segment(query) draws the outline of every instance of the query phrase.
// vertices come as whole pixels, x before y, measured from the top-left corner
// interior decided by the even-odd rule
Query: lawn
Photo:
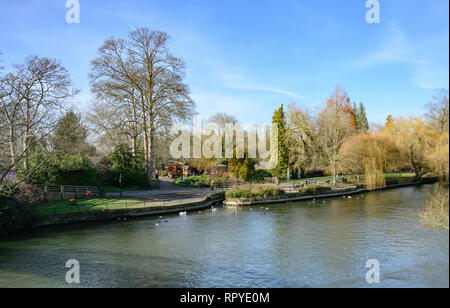
[[[408,173],[385,173],[386,180],[387,179],[397,179],[401,182],[403,182],[399,179],[402,179],[406,181],[410,180],[414,177],[414,173]],[[315,180],[320,184],[322,184],[328,181],[332,181],[333,177],[331,176],[325,176],[321,177],[316,177],[300,179],[295,180],[296,184],[301,184],[307,181]],[[292,184],[293,180],[289,181],[282,181],[281,184]],[[363,181],[365,176],[361,174],[360,178],[362,182]],[[343,176],[346,178],[350,180],[351,176]],[[339,177],[342,179],[342,176]]]
[[[69,200],[63,200],[45,203],[36,206],[34,209],[38,214],[43,215],[64,214],[77,212],[82,211],[91,211],[115,209],[136,208],[142,208],[150,205],[149,202],[145,203],[141,200],[122,198],[123,199],[111,198],[92,198],[90,199],[77,199],[78,205],[69,205]]]

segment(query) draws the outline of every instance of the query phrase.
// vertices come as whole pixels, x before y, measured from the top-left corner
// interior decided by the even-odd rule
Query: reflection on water
[[[90,287],[370,287],[365,280],[367,259],[377,259],[381,265],[381,287],[449,287],[449,233],[435,230],[425,230],[420,223],[417,213],[433,186],[423,186],[373,193],[352,198],[276,205],[239,209],[221,209],[215,212],[209,210],[190,214],[186,217],[170,216],[163,219],[156,218],[52,228],[22,235],[0,243],[0,287],[69,287],[65,282],[65,262],[69,259],[78,259],[81,265],[81,286]]]

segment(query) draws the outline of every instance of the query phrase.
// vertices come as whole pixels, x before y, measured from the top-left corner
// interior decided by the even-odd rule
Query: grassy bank
[[[389,183],[387,185],[374,188],[367,188],[363,185],[358,185],[349,183],[341,184],[334,186],[326,181],[319,184],[310,184],[299,187],[287,186],[283,188],[274,187],[273,184],[246,185],[236,186],[226,193],[226,203],[232,205],[236,203],[248,205],[254,202],[258,203],[267,201],[304,199],[323,198],[327,198],[335,196],[344,196],[377,190],[403,187],[411,185],[429,184],[437,182],[437,178],[425,178],[420,181],[414,181],[412,176],[409,180],[403,181],[396,180]]]
[[[109,198],[94,198],[90,199],[81,199],[77,200],[78,205],[70,205],[68,200],[64,200],[40,204],[32,209],[38,214],[43,215],[66,214],[73,213],[81,211],[93,211],[111,209],[139,208],[149,206],[148,202],[146,205],[142,200],[122,198],[121,199]]]

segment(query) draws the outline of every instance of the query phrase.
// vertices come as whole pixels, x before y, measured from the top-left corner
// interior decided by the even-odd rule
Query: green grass
[[[73,206],[69,205],[69,200],[64,200],[40,204],[34,208],[37,214],[43,215],[64,214],[73,213],[81,211],[88,211],[109,210],[114,209],[137,208],[143,208],[144,206],[149,206],[149,202],[145,205],[144,201],[133,199],[128,199],[124,198],[120,199],[110,198],[93,198],[91,199],[77,199],[78,205]]]
[[[387,180],[388,179],[404,179],[405,181],[410,180],[415,176],[414,173],[406,172],[408,173],[386,173],[384,174]],[[324,183],[328,181],[332,181],[334,177],[330,176],[324,176],[322,177],[316,177],[299,179],[295,180],[296,185],[297,184],[301,184],[306,182],[307,181],[316,180],[319,184]],[[281,184],[292,184],[293,180],[287,181],[286,180],[281,182]],[[340,179],[345,178],[349,180],[351,179],[351,176],[340,176]],[[361,182],[362,181],[363,181],[365,177],[364,175],[360,175]]]

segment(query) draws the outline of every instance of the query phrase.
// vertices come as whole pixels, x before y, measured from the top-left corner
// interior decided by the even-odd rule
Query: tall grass
[[[441,186],[437,189],[435,193],[430,196],[426,203],[424,210],[420,214],[423,223],[426,227],[435,228],[442,228],[449,231],[449,195],[448,184],[447,187]]]

